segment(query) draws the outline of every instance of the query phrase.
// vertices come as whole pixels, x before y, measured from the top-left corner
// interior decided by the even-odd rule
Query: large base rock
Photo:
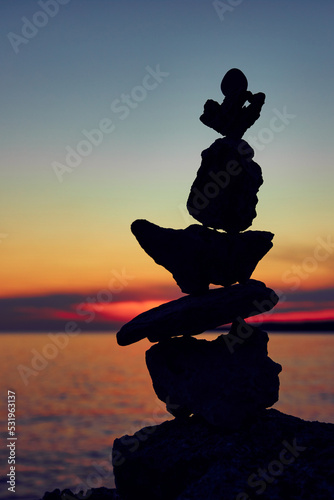
[[[223,429],[210,426],[198,418],[190,417],[185,421],[177,419],[155,426],[141,429],[132,436],[125,436],[115,440],[113,448],[113,460],[115,480],[118,492],[123,500],[149,499],[154,500],[248,500],[258,498],[277,500],[328,500],[334,497],[333,455],[334,441],[334,425],[316,422],[307,422],[272,409],[264,411],[260,418],[247,424],[237,432],[228,433]]]
[[[265,231],[250,231],[235,234],[223,233],[195,224],[183,229],[162,228],[145,220],[137,220],[132,223],[131,230],[144,250],[154,259],[156,263],[163,266],[172,273],[175,280],[184,293],[193,294],[203,293],[209,289],[209,284],[228,286],[238,282],[243,283],[249,279],[260,259],[268,252],[272,245],[273,234]]]
[[[212,341],[190,337],[173,338],[154,345],[146,353],[146,361],[153,383],[154,390],[159,398],[166,403],[167,410],[176,417],[187,417],[192,414],[200,415],[210,424],[223,426],[227,429],[235,429],[265,408],[269,407],[278,401],[280,365],[271,360],[267,355],[268,334],[241,321],[234,324],[229,334],[222,335]]]
[[[136,342],[146,337],[152,342],[158,342],[164,339],[179,335],[196,335],[225,324],[231,323],[237,319],[244,318],[257,315],[270,310],[278,303],[278,297],[274,291],[267,287],[260,281],[250,280],[245,284],[240,284],[225,288],[214,289],[197,296],[186,296],[154,308],[139,315],[122,327],[117,334],[117,341],[119,345],[125,346]]]

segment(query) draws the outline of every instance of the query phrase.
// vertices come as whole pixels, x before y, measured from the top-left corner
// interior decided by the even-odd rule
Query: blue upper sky
[[[111,0],[18,0],[0,3],[0,24],[2,41],[0,93],[2,126],[0,136],[2,181],[0,233],[9,235],[0,248],[7,266],[13,266],[13,247],[33,255],[26,265],[36,266],[43,256],[57,254],[60,268],[58,241],[67,241],[68,265],[77,250],[75,243],[96,261],[95,248],[105,240],[119,267],[124,256],[122,249],[132,241],[128,227],[132,220],[141,216],[163,226],[183,227],[193,222],[183,210],[191,184],[200,163],[200,154],[219,136],[198,120],[207,98],[221,101],[220,80],[229,68],[238,67],[246,74],[251,92],[265,92],[267,96],[261,117],[245,136],[256,148],[256,160],[261,165],[265,182],[259,193],[258,217],[253,228],[276,232],[275,246],[270,255],[280,257],[289,247],[311,253],[317,237],[332,235],[333,195],[332,140],[334,108],[333,29],[334,3],[330,0],[315,1],[239,0],[214,1],[194,0],[115,1]],[[102,123],[108,128],[86,155],[84,148],[77,168],[68,167],[65,156],[76,149],[89,133]],[[54,164],[67,165],[60,184]],[[273,128],[273,119],[281,116],[280,127]],[[40,254],[36,254],[36,240],[40,245]]]

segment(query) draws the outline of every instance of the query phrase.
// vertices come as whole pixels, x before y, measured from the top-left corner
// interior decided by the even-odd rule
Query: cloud
[[[334,301],[334,287],[329,287],[331,288],[326,288],[310,290],[297,290],[293,292],[288,292],[285,294],[288,300],[292,300],[298,302],[303,302],[308,301],[314,304],[321,304],[325,302],[329,302]]]
[[[128,289],[113,295],[112,300],[108,300],[108,296],[96,290],[86,294],[80,293],[58,293],[42,295],[9,297],[0,298],[0,330],[4,332],[27,331],[31,332],[54,331],[64,331],[66,324],[71,321],[76,323],[82,331],[106,330],[111,331],[118,330],[123,324],[142,312],[165,302],[184,296],[175,285],[165,286],[147,286],[143,289]],[[285,293],[276,308],[270,313],[263,315],[262,322],[292,322],[322,321],[334,319],[334,288],[298,291]]]
[[[122,324],[141,312],[145,309],[145,302],[149,308],[164,302],[178,298],[183,295],[176,286],[156,286],[143,289],[122,290],[119,294],[109,295],[98,290],[92,291],[86,294],[81,293],[61,293],[41,295],[8,297],[0,298],[0,331],[63,331],[67,321],[75,321],[83,331],[101,330],[112,330],[119,329]]]

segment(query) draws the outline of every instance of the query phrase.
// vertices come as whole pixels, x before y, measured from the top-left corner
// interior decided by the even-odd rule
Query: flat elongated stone
[[[165,402],[168,411],[176,417],[187,417],[192,414],[202,416],[209,424],[224,426],[225,430],[235,429],[264,409],[273,405],[278,399],[280,365],[271,360],[267,354],[268,333],[267,333],[240,320],[235,322],[228,334],[223,334],[211,341],[192,337],[179,337],[169,339],[154,345],[146,352],[146,361],[152,380],[154,389],[159,399]]]
[[[163,266],[172,273],[175,280],[184,293],[195,294],[202,293],[208,290],[210,283],[223,286],[228,286],[238,282],[243,283],[250,278],[258,262],[269,250],[272,246],[273,233],[262,231],[248,231],[244,233],[231,234],[218,232],[196,224],[180,230],[162,228],[145,220],[135,220],[130,228],[141,246],[154,260],[158,264]]]
[[[214,289],[196,296],[186,296],[151,309],[139,315],[122,327],[117,334],[117,341],[119,345],[129,345],[147,337],[151,342],[155,342],[178,335],[196,335],[225,324],[231,323],[237,319],[250,317],[270,310],[278,303],[278,297],[272,289],[266,287],[261,281],[250,280],[245,284],[238,284],[230,287]]]
[[[238,232],[246,230],[251,224],[256,215],[257,193],[263,182],[260,166],[252,160],[254,152],[247,142],[226,138],[216,140],[210,147],[202,152],[202,162],[190,192],[187,203],[188,213],[204,225],[216,229],[222,229],[228,232]]]

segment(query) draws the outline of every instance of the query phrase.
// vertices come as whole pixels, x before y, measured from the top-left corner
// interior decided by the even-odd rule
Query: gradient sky
[[[186,212],[185,203],[201,160],[200,155],[219,135],[199,122],[205,101],[210,98],[221,102],[220,81],[227,70],[237,66],[246,74],[251,92],[265,92],[267,97],[260,119],[244,136],[254,147],[256,160],[262,168],[264,183],[258,194],[257,216],[251,229],[275,232],[274,247],[258,266],[252,277],[289,296],[284,312],[327,310],[333,316],[334,257],[333,198],[334,174],[332,165],[334,100],[333,35],[334,5],[332,1],[253,0],[216,2],[197,0],[147,1],[59,0],[51,14],[40,14],[44,1],[17,0],[0,3],[0,21],[2,42],[0,91],[2,125],[0,137],[2,169],[0,235],[2,309],[8,312],[7,324],[19,311],[26,319],[75,317],[75,305],[85,302],[87,297],[98,297],[97,303],[111,299],[109,317],[126,319],[122,310],[137,312],[156,304],[182,295],[169,272],[154,263],[139,246],[130,231],[130,223],[137,218],[145,218],[164,227],[183,228],[195,222]],[[66,165],[67,151],[77,149],[87,133],[102,125],[107,127],[89,153],[61,175],[54,163]],[[284,114],[279,130],[273,128],[273,118]],[[126,94],[138,96],[128,104],[120,102]],[[158,67],[164,76],[155,78],[151,75]],[[148,88],[144,93],[139,87],[144,81]]]

